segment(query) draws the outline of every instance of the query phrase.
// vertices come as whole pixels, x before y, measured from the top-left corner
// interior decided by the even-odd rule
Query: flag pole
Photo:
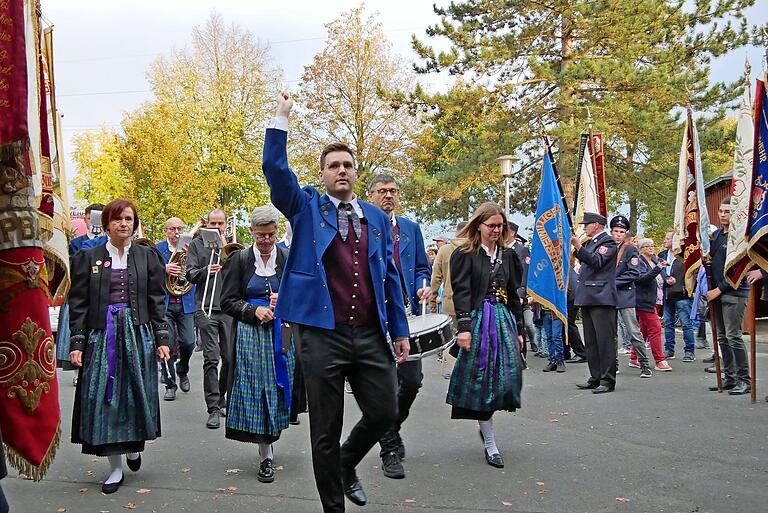
[[[558,187],[559,191],[566,213],[570,228],[573,229],[573,222],[572,215],[568,207],[566,198],[564,193],[564,189],[562,185],[560,177],[555,164],[548,138],[545,133],[542,135],[545,145],[546,151],[549,156],[552,167]]]
[[[714,365],[715,365],[716,380],[719,394],[723,392],[723,384],[721,372],[721,363],[720,358],[716,324],[716,319],[713,302],[721,301],[719,297],[709,304],[710,320],[710,327],[712,332]],[[708,290],[712,290],[714,285],[713,280],[711,264],[711,259],[708,255],[703,264],[704,265],[708,284]]]
[[[756,404],[756,305],[758,298],[757,290],[759,286],[756,282],[750,287],[749,308],[750,330],[750,356],[751,392],[751,400],[752,404]]]

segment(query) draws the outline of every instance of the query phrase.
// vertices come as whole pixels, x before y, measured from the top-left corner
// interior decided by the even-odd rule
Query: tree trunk
[[[636,195],[630,193],[628,196],[629,211],[630,231],[632,234],[637,235],[638,219],[638,201]],[[629,143],[626,147],[626,157],[625,161],[628,174],[634,174],[634,165],[633,161],[634,155],[634,146]]]

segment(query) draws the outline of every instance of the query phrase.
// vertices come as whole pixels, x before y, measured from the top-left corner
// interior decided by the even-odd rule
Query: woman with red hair
[[[128,467],[135,472],[139,469],[145,441],[160,437],[157,358],[169,359],[168,328],[164,315],[164,267],[159,255],[152,249],[131,243],[132,236],[139,225],[138,211],[131,200],[119,199],[109,203],[102,212],[102,222],[108,238],[104,244],[79,251],[71,261],[72,284],[70,294],[70,362],[80,368],[73,411],[72,442],[82,445],[82,453],[108,457],[111,470],[101,489],[106,494],[115,493],[123,482],[122,455],[126,454]]]

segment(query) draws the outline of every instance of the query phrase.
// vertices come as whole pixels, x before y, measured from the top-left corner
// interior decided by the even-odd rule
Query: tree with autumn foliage
[[[352,148],[358,167],[360,192],[364,191],[369,179],[375,174],[385,171],[400,177],[408,176],[412,168],[408,153],[420,128],[408,109],[391,101],[388,96],[389,92],[410,90],[414,82],[414,75],[407,64],[392,53],[392,47],[375,15],[366,15],[364,7],[360,6],[342,14],[339,18],[327,24],[327,43],[323,49],[304,70],[296,99],[297,118],[294,133],[297,140],[292,152],[292,165],[306,179],[314,181],[319,164],[317,160],[323,146],[332,142],[345,142]]]

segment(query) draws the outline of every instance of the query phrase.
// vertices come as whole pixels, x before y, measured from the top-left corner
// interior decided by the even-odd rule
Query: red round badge
[[[108,260],[104,262],[104,266],[105,268],[109,268],[111,264],[112,263]]]
[[[601,246],[598,250],[599,253],[605,255],[603,254],[607,254],[608,250],[609,249],[605,246]]]

